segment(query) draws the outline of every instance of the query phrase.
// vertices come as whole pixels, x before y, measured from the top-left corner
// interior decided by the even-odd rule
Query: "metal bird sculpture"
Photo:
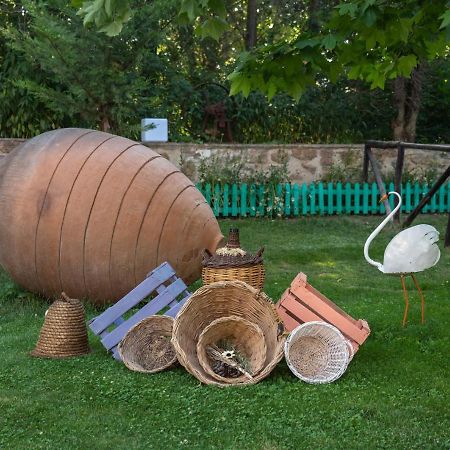
[[[368,252],[371,243],[401,206],[402,202],[401,196],[397,192],[392,191],[382,197],[380,201],[386,200],[389,195],[396,195],[398,199],[398,204],[394,209],[369,236],[364,246],[364,255],[366,260],[372,265],[376,267],[383,273],[391,275],[396,275],[400,277],[405,300],[405,309],[403,319],[403,326],[406,326],[409,303],[405,282],[405,276],[410,275],[419,293],[421,300],[422,323],[424,323],[424,306],[425,300],[421,289],[414,274],[420,272],[436,265],[440,257],[440,252],[437,242],[439,239],[439,232],[432,226],[425,224],[420,224],[406,229],[397,234],[389,243],[385,250],[383,263],[378,262],[371,259]]]

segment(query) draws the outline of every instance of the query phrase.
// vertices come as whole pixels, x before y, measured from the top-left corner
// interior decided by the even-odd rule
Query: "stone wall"
[[[4,138],[0,138],[0,157],[7,153],[8,153],[23,142],[26,140],[24,139],[16,139],[10,138],[12,139]]]
[[[284,154],[288,156],[288,170],[291,181],[299,183],[316,181],[321,179],[332,170],[338,169],[342,172],[351,171],[358,174],[362,171],[363,145],[343,145],[339,144],[321,145],[302,144],[284,145],[261,144],[255,145],[233,144],[198,144],[169,143],[165,144],[154,144],[148,145],[182,169],[193,180],[198,181],[198,168],[202,158],[209,158],[214,156],[227,155],[244,158],[250,170],[266,170],[272,165],[278,165]],[[450,164],[450,153],[412,150],[406,150],[404,170],[420,174],[429,169],[435,169],[439,174]],[[397,153],[396,149],[380,150],[373,149],[374,153],[384,174],[390,174],[394,172]]]
[[[310,182],[319,180],[331,170],[352,171],[357,174],[362,168],[363,145],[344,145],[338,144],[322,145],[298,144],[286,145],[264,144],[253,145],[249,144],[203,144],[181,143],[154,143],[148,145],[184,171],[193,181],[198,181],[198,168],[202,158],[221,157],[226,155],[245,159],[248,170],[266,170],[272,165],[279,165],[284,155],[288,157],[288,168],[290,179],[294,182]],[[428,169],[435,169],[440,173],[450,164],[450,154],[446,153],[418,150],[406,150],[405,163],[405,171],[411,171],[422,172]],[[396,159],[396,150],[373,150],[383,172],[387,174],[393,172]],[[0,139],[0,153],[7,153],[24,141],[19,139]]]

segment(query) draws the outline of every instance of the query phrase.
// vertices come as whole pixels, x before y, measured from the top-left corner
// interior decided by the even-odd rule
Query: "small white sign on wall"
[[[168,142],[168,123],[167,119],[155,118],[145,118],[141,120],[142,131],[141,132],[141,141],[145,143],[148,142]]]

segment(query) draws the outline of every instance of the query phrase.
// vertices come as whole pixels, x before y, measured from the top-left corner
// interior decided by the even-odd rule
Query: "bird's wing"
[[[383,267],[385,273],[401,273],[420,272],[435,265],[438,261],[440,257],[440,251],[436,243],[439,238],[439,233],[433,226],[422,224],[404,230],[397,234],[390,242],[385,250]]]

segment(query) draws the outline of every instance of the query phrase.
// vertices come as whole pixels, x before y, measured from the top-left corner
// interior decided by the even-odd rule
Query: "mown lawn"
[[[420,325],[420,303],[411,286],[410,324],[405,330],[401,325],[404,303],[399,279],[383,275],[364,261],[362,250],[365,239],[381,218],[374,217],[306,218],[294,221],[245,220],[220,222],[224,232],[232,225],[240,226],[242,244],[252,251],[264,244],[267,269],[266,292],[276,301],[299,270],[307,273],[311,284],[356,318],[366,318],[372,329],[372,334],[351,363],[345,375],[334,384],[314,386],[302,383],[292,375],[283,361],[269,378],[255,386],[223,389],[202,385],[181,368],[153,375],[133,373],[107,355],[95,336],[89,335],[93,352],[88,356],[65,360],[32,359],[28,354],[37,340],[47,303],[21,291],[2,273],[0,292],[0,448],[105,449],[156,448],[287,449],[291,448],[334,449],[372,448],[405,449],[450,448],[450,319],[450,249],[443,250],[439,265],[417,276],[427,300],[426,325]],[[384,247],[398,229],[391,226],[374,243],[372,258],[381,259]],[[446,216],[422,216],[420,221],[435,225],[444,235]],[[89,318],[96,313],[92,308],[86,308]]]

